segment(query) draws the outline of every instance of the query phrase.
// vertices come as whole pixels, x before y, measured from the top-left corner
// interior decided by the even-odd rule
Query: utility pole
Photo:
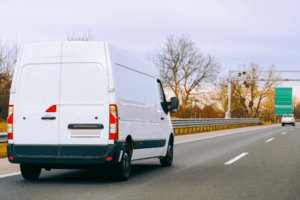
[[[198,101],[200,100],[196,100],[194,96],[193,99],[190,101],[192,101],[193,109],[194,117],[196,118],[196,111],[195,109],[196,101],[200,102]],[[204,94],[204,92],[199,92],[201,93],[191,93],[191,95],[198,95],[196,96]],[[191,118],[193,115],[193,114],[191,114]]]
[[[225,116],[226,119],[230,119],[231,117],[231,72],[229,69],[229,78],[228,89],[229,87],[228,92],[228,110]]]

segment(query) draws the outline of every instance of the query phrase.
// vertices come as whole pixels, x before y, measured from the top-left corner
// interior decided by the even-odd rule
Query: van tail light
[[[119,139],[118,130],[118,117],[117,108],[116,104],[110,104],[110,118],[109,135],[109,140],[117,140]]]
[[[9,110],[8,114],[7,127],[8,140],[12,140],[13,138],[13,105],[9,105]]]

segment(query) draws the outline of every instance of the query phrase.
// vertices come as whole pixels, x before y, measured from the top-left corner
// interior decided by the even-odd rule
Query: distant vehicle
[[[284,126],[286,125],[284,124],[292,124],[292,126],[295,126],[295,119],[293,115],[294,114],[284,114],[282,117],[281,122],[283,127]]]
[[[58,42],[54,43],[30,44],[22,46],[15,70],[12,84],[9,105],[7,156],[11,163],[20,163],[21,175],[28,180],[38,179],[42,168],[49,170],[53,168],[84,168],[97,167],[101,164],[110,164],[112,171],[111,175],[115,175],[122,180],[127,180],[130,174],[132,160],[151,158],[159,158],[162,166],[172,166],[174,135],[170,118],[170,112],[176,112],[178,108],[178,101],[175,97],[171,98],[171,102],[167,102],[161,82],[158,77],[158,72],[154,65],[149,62],[134,56],[105,42]]]

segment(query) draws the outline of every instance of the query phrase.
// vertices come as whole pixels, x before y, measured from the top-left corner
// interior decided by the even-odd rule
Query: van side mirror
[[[170,105],[171,103],[171,107],[170,112],[172,113],[176,113],[178,108],[178,99],[176,97],[172,97],[171,100]]]

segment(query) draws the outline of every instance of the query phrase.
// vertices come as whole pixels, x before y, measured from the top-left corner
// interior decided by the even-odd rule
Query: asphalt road
[[[240,200],[245,199],[300,199],[300,127],[300,123],[295,126],[275,126],[254,130],[189,142],[176,144],[174,148],[174,161],[172,166],[164,168],[160,166],[158,159],[145,160],[133,162],[131,178],[125,182],[116,182],[111,180],[110,175],[105,169],[101,168],[97,170],[61,170],[43,171],[38,181],[26,181],[19,175],[0,178],[0,199],[131,199],[216,199]]]

